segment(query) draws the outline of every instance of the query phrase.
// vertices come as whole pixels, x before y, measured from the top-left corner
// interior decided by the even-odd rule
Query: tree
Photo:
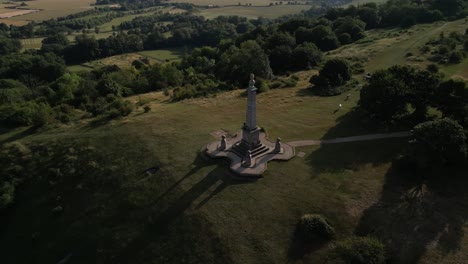
[[[315,44],[307,42],[297,46],[293,51],[292,56],[293,67],[297,68],[298,69],[305,69],[309,68],[313,66],[316,66],[321,62],[322,58],[322,53],[317,47]]]
[[[336,35],[339,35],[345,33],[351,34],[350,35],[353,41],[356,41],[364,37],[364,32],[366,25],[364,22],[358,19],[353,18],[349,17],[341,17],[339,18],[333,22],[333,28]]]
[[[351,70],[349,65],[346,60],[340,59],[331,59],[326,62],[324,66],[319,72],[319,76],[326,79],[328,85],[333,86],[338,86],[344,84],[351,79],[352,73],[351,75]]]
[[[69,45],[69,41],[67,37],[62,33],[58,33],[51,36],[47,37],[42,40],[42,45],[53,44],[58,44],[62,46],[66,46]]]
[[[12,39],[5,36],[2,36],[0,33],[0,55],[5,55],[18,52],[19,51],[20,51],[22,46],[20,41],[17,39]]]
[[[292,49],[296,44],[295,38],[290,35],[289,33],[281,32],[276,32],[268,38],[264,46],[265,51],[266,50],[270,50],[278,46],[288,46]]]
[[[440,81],[440,77],[435,73],[427,71],[421,71],[408,66],[394,66],[386,70],[382,70],[375,73],[361,91],[360,106],[367,111],[371,117],[384,122],[394,121],[403,116],[409,113],[407,106],[412,105],[415,110],[413,114],[416,120],[423,120],[426,116],[428,107],[432,104],[431,99]]]
[[[246,79],[252,73],[264,79],[271,79],[272,73],[268,57],[260,46],[256,41],[251,40],[241,43],[240,48],[233,46],[223,53],[217,65],[217,74],[223,79],[231,81],[238,84],[244,85]]]
[[[448,117],[453,119],[464,125],[468,125],[468,89],[465,82],[458,80],[448,80],[440,84],[435,92],[433,100],[436,107],[443,113],[444,117]]]
[[[376,119],[380,121],[386,122],[394,120],[400,116],[407,113],[407,105],[408,101],[407,94],[407,87],[403,80],[386,70],[381,70],[374,73],[368,83],[361,89],[359,105],[365,110],[372,119]]]
[[[292,59],[293,52],[290,46],[283,45],[275,47],[273,50],[271,50],[269,55],[271,68],[272,68],[273,72],[277,73],[281,73],[287,70],[291,67]]]
[[[320,25],[318,26],[317,26],[312,29],[308,38],[314,42],[320,50],[325,51],[327,51],[335,49],[339,47],[339,43],[338,40],[333,32],[330,27],[321,25]]]
[[[377,8],[364,7],[360,7],[357,12],[360,19],[361,20],[365,23],[366,23],[366,29],[370,29],[374,28],[378,26],[381,18],[378,13]]]
[[[459,164],[463,163],[467,155],[466,136],[463,127],[455,121],[447,118],[444,118],[439,120],[422,123],[414,127],[412,131],[412,138],[410,142],[411,149],[410,156],[418,163],[419,167],[424,168],[431,166],[438,165]]]

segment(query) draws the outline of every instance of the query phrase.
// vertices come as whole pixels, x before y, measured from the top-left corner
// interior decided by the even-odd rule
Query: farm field
[[[100,28],[101,32],[105,32],[112,31],[112,26],[117,26],[124,22],[133,20],[134,18],[154,15],[155,12],[164,12],[175,13],[182,13],[186,12],[186,10],[174,8],[168,7],[170,8],[162,8],[157,11],[144,13],[140,14],[128,15],[121,17],[116,18],[109,22],[98,26]]]
[[[251,6],[250,7],[244,6],[239,6],[225,7],[215,8],[203,9],[199,12],[194,14],[203,16],[208,19],[214,18],[218,16],[232,16],[237,15],[246,17],[250,19],[254,19],[260,17],[271,18],[275,18],[286,15],[299,13],[304,10],[308,10],[312,7],[309,5],[278,5],[276,6],[259,7]]]
[[[30,21],[40,21],[58,17],[60,17],[79,12],[92,8],[90,5],[96,2],[93,0],[37,0],[33,1],[27,1],[28,6],[27,7],[31,9],[41,9],[42,11],[11,18],[6,21],[14,21],[18,23],[24,23]],[[2,19],[0,19],[0,23],[5,21]]]
[[[169,0],[169,2],[178,3],[190,3],[195,5],[204,6],[212,5],[216,6],[223,6],[238,5],[240,1],[241,5],[243,5],[248,4],[248,3],[253,5],[254,6],[267,6],[271,3],[278,2],[280,1],[268,0],[257,0],[249,1],[223,0]]]

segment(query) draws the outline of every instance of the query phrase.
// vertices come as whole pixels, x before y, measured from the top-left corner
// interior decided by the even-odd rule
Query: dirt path
[[[307,146],[326,144],[331,144],[351,142],[361,141],[374,140],[380,139],[393,138],[408,137],[410,134],[410,132],[403,132],[386,133],[378,134],[372,134],[357,136],[337,138],[333,139],[317,140],[304,140],[288,142],[288,144],[294,147]]]

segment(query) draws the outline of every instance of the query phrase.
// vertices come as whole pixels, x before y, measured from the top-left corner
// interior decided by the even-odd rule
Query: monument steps
[[[244,158],[247,154],[248,149],[249,151],[249,147],[244,144],[240,143],[241,144],[234,145],[231,149],[232,153],[233,152],[242,158]],[[251,149],[251,154],[253,158],[257,157],[269,151],[269,148],[266,146],[262,144],[259,145],[255,147],[256,148]]]

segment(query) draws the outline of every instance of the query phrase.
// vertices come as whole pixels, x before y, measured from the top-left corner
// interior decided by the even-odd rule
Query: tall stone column
[[[249,86],[247,90],[248,95],[247,100],[246,125],[245,123],[247,129],[252,130],[256,129],[256,92],[257,88],[253,85],[255,85],[254,74],[251,74],[250,79]]]
[[[260,141],[259,136],[260,132],[260,128],[257,127],[256,120],[256,92],[257,88],[255,86],[254,74],[251,74],[250,77],[249,87],[247,89],[248,96],[247,99],[247,104],[246,121],[243,127],[243,133],[242,144],[248,149],[252,149],[259,145],[260,145]]]

